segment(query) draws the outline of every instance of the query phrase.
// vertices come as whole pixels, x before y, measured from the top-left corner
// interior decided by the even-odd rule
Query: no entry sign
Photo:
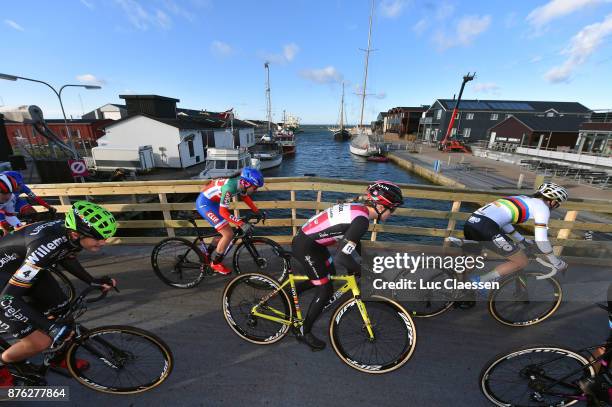
[[[84,160],[76,160],[70,159],[72,160],[68,160],[69,166],[73,177],[82,177],[87,176],[89,175],[86,164],[85,164]]]

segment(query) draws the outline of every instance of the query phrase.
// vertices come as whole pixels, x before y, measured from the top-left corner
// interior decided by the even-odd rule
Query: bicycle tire
[[[282,311],[286,320],[293,321],[293,310],[288,296],[277,281],[269,276],[257,273],[248,273],[239,275],[230,281],[225,287],[222,298],[222,306],[224,318],[232,330],[241,338],[252,343],[263,345],[268,345],[280,341],[289,331],[289,326],[278,322],[256,317],[251,315],[251,310],[260,300],[274,291],[278,291],[274,297],[281,302]],[[232,297],[242,285],[253,293],[248,300],[240,301],[235,306]],[[269,334],[257,334],[254,328],[263,323],[271,327]]]
[[[233,256],[233,266],[236,273],[239,274],[249,272],[253,272],[268,275],[280,282],[282,282],[287,278],[288,272],[285,260],[280,254],[282,250],[281,246],[273,240],[263,237],[251,237],[247,242],[253,244],[257,249],[257,246],[263,247],[267,246],[267,249],[262,250],[258,250],[259,258],[257,259],[253,258],[247,247],[247,243],[243,240],[236,246]],[[251,268],[255,266],[255,271]]]
[[[410,315],[399,303],[383,297],[374,296],[377,300],[365,301],[355,298],[350,298],[335,310],[329,325],[329,335],[334,351],[340,359],[351,368],[370,374],[379,374],[388,373],[400,368],[412,357],[416,344],[416,328]],[[353,355],[349,355],[346,348],[347,342],[345,338],[340,338],[343,334],[342,322],[348,323],[348,316],[356,313],[356,322],[358,334],[361,342],[373,344],[377,341],[371,341],[364,335],[363,320],[359,310],[359,301],[363,302],[376,335],[384,337],[375,312],[371,311],[375,308],[384,309],[396,315],[395,322],[405,329],[405,338],[408,342],[402,346],[397,356],[381,364],[377,363],[373,364],[369,361],[359,360]]]
[[[522,301],[506,301],[500,300],[502,289],[509,288],[508,285],[514,283],[519,285],[519,276],[507,279],[501,282],[499,289],[492,290],[488,305],[490,315],[499,322],[505,325],[515,327],[525,327],[534,325],[540,323],[554,314],[561,304],[563,295],[562,289],[557,280],[553,278],[549,278],[541,280],[534,280],[538,282],[538,288],[548,284],[553,288],[551,299],[554,299],[551,306],[536,315],[520,320],[503,315],[501,310],[503,306],[509,303],[517,304]],[[524,276],[534,279],[539,276],[543,275],[543,273],[523,273]],[[529,301],[529,303],[538,303],[538,301]],[[519,314],[523,314],[524,310],[520,310]]]
[[[150,390],[158,386],[168,378],[172,371],[174,364],[172,351],[164,341],[152,333],[135,327],[117,325],[99,327],[88,331],[70,346],[67,352],[66,357],[69,372],[80,384],[97,391],[115,394],[135,394]],[[137,337],[141,339],[138,344],[138,351],[142,353],[145,344],[151,345],[160,354],[160,371],[153,373],[146,383],[132,384],[128,386],[116,386],[119,375],[138,358],[143,356],[126,351],[119,357],[120,345],[118,339],[111,343],[114,338],[100,338],[106,334],[114,335],[121,334],[130,336],[129,343],[136,342]],[[105,368],[105,372],[111,371],[116,373],[117,379],[110,384],[97,382],[90,377],[97,368],[92,365],[95,358],[81,357],[79,350],[84,349],[88,356],[93,356],[94,346],[96,352],[110,349],[111,345],[113,353],[97,355],[100,367]],[[86,360],[91,364],[88,368],[81,371],[76,366],[77,358]],[[150,371],[151,363],[147,360],[147,370]]]
[[[546,371],[544,363],[537,364],[531,363],[517,369],[516,376],[512,374],[511,379],[523,378],[528,390],[523,392],[524,385],[516,385],[520,381],[515,380],[509,381],[506,375],[502,381],[517,387],[517,392],[530,398],[526,403],[507,399],[508,390],[504,391],[505,398],[492,391],[492,378],[496,377],[495,369],[505,362],[516,363],[527,355],[533,354],[538,357],[544,357],[550,355],[551,359],[548,364],[553,363],[555,358],[560,360],[566,356],[575,361],[577,370],[589,363],[585,357],[573,351],[554,345],[531,345],[520,348],[509,353],[499,354],[490,360],[481,371],[479,378],[480,390],[488,400],[497,406],[533,407],[537,406],[564,407],[574,404],[580,400],[575,398],[582,393],[577,386],[573,395],[560,393],[558,389],[555,395],[542,394],[546,387],[545,380],[555,380],[554,372]],[[532,397],[552,396],[561,399],[557,401],[545,402],[536,400]],[[594,376],[595,372],[592,366],[589,366],[587,371],[583,372],[583,377],[587,375]],[[558,386],[565,389],[571,386]],[[509,371],[510,367],[504,367]],[[531,400],[534,404],[528,404]],[[530,358],[529,362],[534,361]]]
[[[194,243],[186,239],[178,237],[171,237],[163,240],[154,247],[151,254],[151,264],[155,273],[160,280],[171,287],[185,289],[193,288],[201,282],[205,275],[204,268],[208,267],[208,263],[204,255]],[[171,245],[176,245],[177,250],[182,254],[174,255],[176,261],[169,272],[161,269],[166,267],[161,265],[160,253],[166,248],[170,248]],[[183,269],[176,270],[179,261],[183,261],[177,257],[187,258],[191,252],[197,257],[198,263],[193,262],[188,263],[188,269],[192,270],[187,277],[183,280]],[[168,276],[173,273],[177,274],[178,281]]]

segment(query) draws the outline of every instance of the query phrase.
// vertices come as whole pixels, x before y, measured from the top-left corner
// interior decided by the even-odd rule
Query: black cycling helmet
[[[367,193],[365,201],[374,204],[379,204],[389,209],[394,209],[403,204],[403,198],[401,190],[397,185],[391,182],[383,180],[380,180],[368,186]]]

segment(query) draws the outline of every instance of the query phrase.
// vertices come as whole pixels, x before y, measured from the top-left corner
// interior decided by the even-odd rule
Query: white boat
[[[349,149],[351,153],[360,156],[368,157],[378,151],[377,147],[373,146],[367,133],[363,132],[362,133],[355,135],[351,140]]]
[[[237,149],[223,148],[207,148],[206,166],[194,179],[201,179],[224,178],[232,177],[238,175],[244,167],[250,167],[259,165],[258,160],[252,160],[247,148],[242,147]]]
[[[262,170],[277,167],[282,163],[283,155],[282,145],[269,136],[264,136],[261,140],[256,143],[250,150],[252,157],[259,160],[260,168]]]
[[[361,95],[361,107],[360,122],[359,126],[351,130],[351,134],[353,134],[350,145],[350,152],[353,154],[366,157],[371,155],[378,149],[371,145],[371,141],[368,132],[371,134],[371,130],[367,129],[363,124],[363,120],[367,87],[367,81],[369,60],[369,56],[371,51],[372,24],[374,9],[374,1],[372,0],[371,12],[369,19],[368,47],[364,50],[366,54],[365,58],[364,77]]]

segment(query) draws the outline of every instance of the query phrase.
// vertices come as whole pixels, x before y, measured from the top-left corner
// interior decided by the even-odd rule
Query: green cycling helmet
[[[86,236],[98,239],[106,239],[112,237],[116,233],[117,227],[116,221],[113,215],[103,207],[86,201],[76,201],[72,206],[71,210],[65,214],[65,228],[73,230]]]

